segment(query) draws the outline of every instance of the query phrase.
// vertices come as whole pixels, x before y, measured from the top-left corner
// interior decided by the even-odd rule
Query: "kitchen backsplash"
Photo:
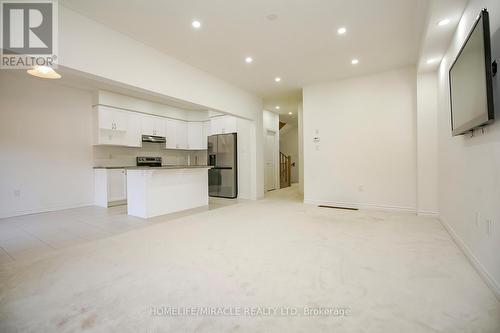
[[[136,165],[136,156],[149,156],[153,157],[160,156],[164,165],[187,165],[189,161],[190,165],[207,165],[207,156],[206,151],[193,151],[167,150],[163,149],[160,144],[152,143],[143,143],[143,147],[141,148],[118,147],[110,146],[94,146],[93,152],[94,156],[94,166],[105,167],[128,166],[132,166]]]

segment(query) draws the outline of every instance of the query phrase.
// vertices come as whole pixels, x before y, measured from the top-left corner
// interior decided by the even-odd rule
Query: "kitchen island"
[[[127,194],[128,214],[134,216],[144,218],[149,218],[208,205],[208,172],[209,166],[165,166],[161,167],[136,167],[126,168],[127,178]]]

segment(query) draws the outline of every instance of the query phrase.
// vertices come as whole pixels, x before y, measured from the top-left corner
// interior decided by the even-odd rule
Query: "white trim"
[[[430,211],[417,211],[417,215],[419,216],[426,217],[439,218],[439,213]]]
[[[500,285],[487,270],[476,257],[466,244],[461,238],[445,220],[440,216],[439,220],[443,226],[445,228],[457,245],[468,259],[472,265],[494,294],[496,298],[500,301]]]
[[[0,219],[13,217],[25,215],[36,214],[56,211],[70,209],[79,208],[83,207],[94,206],[94,202],[86,202],[82,203],[65,205],[59,205],[51,206],[43,208],[39,208],[26,210],[16,210],[12,211],[0,212]]]
[[[368,210],[375,210],[388,211],[401,212],[412,213],[416,214],[416,208],[410,207],[394,206],[380,205],[360,203],[346,202],[329,201],[308,199],[304,198],[304,204],[324,205],[337,206],[350,208],[354,208]]]

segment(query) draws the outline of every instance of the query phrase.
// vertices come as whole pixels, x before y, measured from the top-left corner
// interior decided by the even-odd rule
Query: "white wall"
[[[90,92],[55,85],[42,79],[23,77],[2,70],[0,80],[0,217],[4,217],[93,204],[93,173],[92,128],[92,96]]]
[[[291,167],[291,174],[290,178],[292,183],[299,183],[299,170],[300,166],[299,159],[299,149],[298,126],[288,124],[280,130],[280,134],[279,147],[280,152],[288,156],[291,156],[291,164],[295,163],[295,165]]]
[[[319,203],[371,208],[391,209],[416,211],[416,73],[413,66],[369,76],[305,87],[303,91],[304,181],[304,201],[310,203]],[[312,142],[315,136],[321,138],[319,143]]]
[[[136,87],[154,94],[186,101],[204,106],[208,109],[219,111],[249,119],[253,121],[251,132],[252,140],[250,150],[252,198],[259,198],[263,196],[263,179],[262,156],[263,152],[262,137],[262,101],[260,97],[256,96],[198,69],[173,58],[60,5],[59,12],[59,64],[64,67],[81,72],[88,75],[131,87]]]
[[[298,127],[299,149],[299,163],[300,167],[299,168],[299,192],[302,196],[304,193],[304,154],[303,147],[304,143],[303,136],[303,105],[301,102],[298,107],[297,118],[298,116]]]
[[[437,73],[427,73],[425,74],[418,74],[417,79],[417,179],[417,213],[420,215],[438,217],[438,186],[437,121]]]
[[[451,44],[440,66],[438,74],[438,113],[439,167],[439,211],[441,220],[462,247],[500,299],[500,262],[498,254],[500,253],[500,124],[498,120],[492,125],[485,128],[484,134],[479,130],[473,138],[467,136],[451,137],[448,71],[481,9],[487,7],[490,13],[491,35],[493,59],[500,60],[500,0],[475,0],[468,3]],[[498,77],[494,81],[494,87],[496,118],[500,118],[500,83]],[[486,220],[492,220],[494,225],[489,235]]]
[[[237,160],[238,167],[237,171],[238,177],[238,198],[243,199],[256,199],[255,193],[252,192],[252,186],[251,182],[252,178],[252,167],[251,163],[252,159],[252,152],[251,148],[252,144],[252,133],[254,122],[241,118],[237,118]]]
[[[270,111],[264,110],[262,111],[263,119],[263,135],[262,137],[264,142],[266,136],[268,131],[275,132],[275,145],[274,149],[275,155],[275,189],[280,189],[280,182],[279,159],[279,143],[280,139],[279,126],[279,115]],[[263,170],[265,165],[265,161],[263,159],[262,164]]]

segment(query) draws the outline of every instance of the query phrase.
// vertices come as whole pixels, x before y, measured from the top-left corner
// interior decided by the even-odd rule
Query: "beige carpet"
[[[0,332],[75,332],[82,331],[105,332],[443,332],[500,332],[500,305],[437,220],[404,214],[342,211],[319,208],[300,204],[295,188],[269,194],[265,200],[243,203],[165,221],[115,236],[68,248],[35,260],[18,261],[2,265],[0,275]],[[256,309],[263,312],[236,316],[152,315],[153,310],[162,311],[169,308],[204,307],[229,311]],[[304,309],[344,309],[348,315],[340,316],[335,312],[314,316],[304,316]],[[264,313],[268,307],[298,311],[293,315]]]

